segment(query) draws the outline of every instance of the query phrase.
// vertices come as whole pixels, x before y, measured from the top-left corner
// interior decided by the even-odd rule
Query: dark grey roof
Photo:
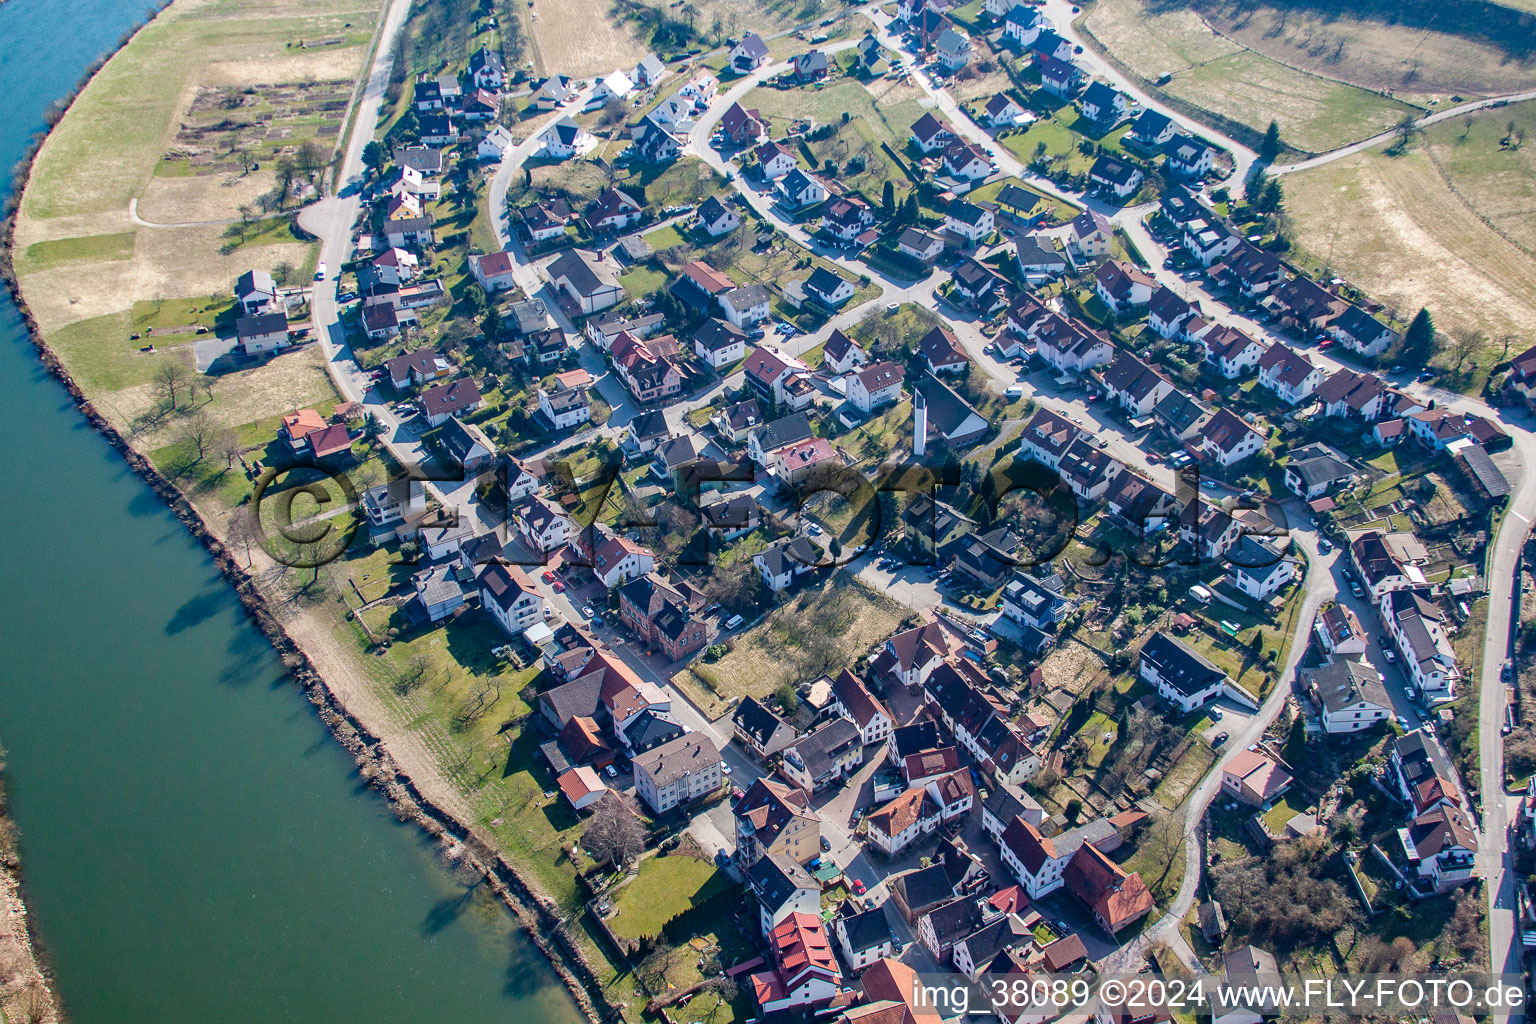
[[[1363,700],[1391,710],[1392,705],[1385,687],[1378,677],[1375,669],[1363,663],[1347,659],[1338,659],[1332,663],[1304,670],[1305,677],[1327,710],[1338,712]]]
[[[842,918],[840,922],[846,936],[850,951],[856,953],[878,948],[884,944],[892,941],[893,935],[882,906]]]
[[[593,672],[557,686],[540,695],[541,702],[548,705],[561,727],[573,717],[581,716],[592,717],[599,706],[603,673]]]
[[[974,899],[969,897],[960,897],[938,907],[926,914],[936,940],[941,943],[950,944],[968,935],[975,930],[981,919],[981,911]]]
[[[852,745],[862,745],[862,737],[858,727],[850,719],[839,717],[827,722],[799,739],[787,749],[786,755],[797,754],[807,774],[814,780],[819,779],[832,769],[834,760]]]
[[[630,746],[635,749],[644,750],[682,735],[684,731],[680,724],[665,711],[647,708],[624,724],[624,732]]]
[[[806,440],[814,435],[806,412],[796,412],[764,425],[754,435],[763,449],[770,450],[779,448]]]
[[[940,864],[933,864],[926,868],[921,868],[903,873],[891,880],[890,888],[893,893],[899,891],[909,909],[918,910],[952,899],[953,889],[944,866]]]
[[[801,890],[819,890],[819,885],[806,869],[792,858],[781,854],[771,853],[757,861],[748,872],[747,880],[752,890],[764,907],[770,910],[776,910]]]
[[[776,577],[793,570],[815,567],[820,560],[816,548],[805,537],[797,537],[792,540],[782,540],[770,546],[759,553],[769,574]]]
[[[1156,631],[1147,640],[1140,653],[1141,658],[1155,666],[1161,678],[1172,688],[1186,695],[1198,693],[1208,688],[1212,683],[1226,679],[1226,673],[1186,645],[1161,631]]]
[[[761,744],[766,744],[777,729],[787,726],[785,722],[749,695],[742,699],[733,715],[733,724]]]
[[[941,741],[936,723],[926,720],[912,725],[900,727],[893,730],[892,737],[898,758],[904,758],[911,754],[938,747]]]
[[[257,315],[240,317],[236,322],[237,336],[243,338],[287,331],[287,316],[281,312],[272,312]]]
[[[1510,492],[1510,487],[1506,478],[1494,463],[1486,450],[1481,445],[1473,444],[1458,452],[1468,471],[1490,497],[1495,499],[1507,496]]]

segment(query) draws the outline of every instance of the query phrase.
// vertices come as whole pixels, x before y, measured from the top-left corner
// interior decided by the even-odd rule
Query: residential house
[[[753,556],[753,561],[769,590],[777,593],[783,591],[798,577],[819,567],[820,556],[816,548],[805,537],[798,537],[791,540],[781,540]]]
[[[590,230],[595,234],[618,232],[641,219],[643,212],[643,205],[630,195],[616,188],[608,188],[586,209],[585,220]]]
[[[1086,842],[1072,858],[1064,871],[1064,882],[1068,891],[1091,912],[1099,926],[1112,937],[1148,914],[1154,908],[1154,900],[1146,884],[1136,872],[1128,873],[1095,845]]]
[[[719,295],[717,299],[720,308],[729,322],[739,328],[751,328],[767,320],[770,315],[770,294],[765,286],[756,283],[734,288]]]
[[[838,308],[852,298],[856,290],[854,284],[836,273],[822,266],[817,266],[804,285],[805,293],[825,307],[831,309]]]
[[[1393,639],[1402,665],[1410,682],[1422,692],[1426,700],[1434,702],[1449,700],[1455,696],[1461,674],[1441,610],[1428,599],[1426,591],[1402,589],[1388,592],[1381,601],[1380,614],[1389,636]]]
[[[1235,328],[1224,325],[1206,324],[1203,332],[1198,338],[1205,351],[1205,360],[1213,365],[1228,379],[1236,379],[1257,366],[1267,350],[1262,344]],[[1185,333],[1187,337],[1194,325],[1194,318],[1186,323]]]
[[[444,425],[437,440],[450,457],[462,467],[466,474],[473,475],[496,459],[497,447],[476,425],[464,423],[458,416],[451,416]]]
[[[501,54],[497,51],[482,47],[472,54],[468,66],[468,73],[476,88],[499,91],[506,85],[506,72]]]
[[[820,856],[820,817],[811,807],[808,795],[800,787],[781,783],[767,776],[755,780],[733,804],[736,843],[734,858],[739,870],[745,872],[764,856],[783,855],[804,866]],[[737,739],[742,740],[743,732],[738,722]],[[772,754],[760,755],[762,761]]]
[[[693,337],[693,346],[696,355],[714,370],[742,360],[745,356],[746,334],[738,325],[716,319],[709,319],[703,323]]]
[[[1362,356],[1371,357],[1381,355],[1398,340],[1399,334],[1358,307],[1350,304],[1335,318],[1329,328],[1332,335],[1339,344]]]
[[[1167,165],[1175,175],[1188,179],[1199,179],[1213,171],[1216,153],[1214,148],[1202,139],[1188,134],[1179,134],[1170,140],[1165,148],[1167,156]]]
[[[956,743],[974,759],[982,775],[991,779],[995,784],[1022,785],[1034,776],[1041,766],[1040,755],[1024,736],[1021,728],[1005,717],[1012,707],[981,680],[979,671],[966,658],[955,662],[943,661],[930,674],[924,685],[925,706],[952,734]]]
[[[285,312],[276,311],[239,317],[236,323],[237,344],[243,354],[247,357],[268,354],[287,345],[289,338],[287,318]]]
[[[1010,40],[1020,49],[1027,49],[1033,45],[1041,32],[1051,27],[1049,22],[1038,7],[1014,2],[1004,16],[1004,38]]]
[[[418,518],[426,512],[425,490],[420,480],[400,478],[367,489],[362,495],[362,508],[370,524],[376,528]]]
[[[894,952],[894,939],[883,908],[878,906],[872,909],[838,916],[834,919],[833,928],[845,960],[853,971],[859,972]]]
[[[1307,357],[1283,344],[1277,342],[1269,347],[1259,361],[1259,382],[1289,404],[1295,405],[1311,395],[1324,380],[1324,372]]]
[[[747,442],[748,455],[766,470],[772,471],[778,467],[777,453],[791,446],[812,438],[814,434],[809,418],[802,412],[790,414],[763,426],[749,434]]]
[[[1133,418],[1147,417],[1159,401],[1173,391],[1173,383],[1132,353],[1123,351],[1117,354],[1113,362],[1103,370],[1102,379],[1107,395]]]
[[[542,495],[533,494],[511,511],[520,538],[535,552],[547,554],[572,541],[578,532],[574,522],[561,508]]]
[[[588,132],[579,126],[575,120],[568,116],[564,116],[551,124],[540,133],[537,140],[537,155],[543,158],[553,160],[567,160],[591,148],[596,139]]]
[[[790,782],[813,794],[841,781],[853,773],[864,762],[863,745],[859,728],[849,719],[838,717],[824,723],[785,748],[777,770]]]
[[[590,401],[585,387],[559,387],[549,390],[539,386],[536,390],[540,412],[553,430],[562,431],[590,421],[591,417]]]
[[[1202,432],[1205,422],[1212,413],[1210,408],[1178,390],[1168,392],[1153,408],[1152,413],[1155,424],[1171,439],[1180,444],[1190,442]]]
[[[776,182],[775,189],[781,197],[780,202],[791,210],[799,210],[826,201],[827,191],[825,185],[815,177],[797,167]]]
[[[769,854],[757,860],[745,874],[746,885],[758,902],[760,926],[765,937],[771,934],[774,928],[788,917],[795,914],[816,915],[820,909],[821,887],[819,882],[800,864],[792,858],[779,854]]]
[[[955,375],[963,372],[970,364],[970,359],[954,334],[946,328],[934,327],[918,341],[917,350],[930,373]]]
[[[746,696],[738,705],[733,715],[734,734],[737,740],[760,761],[766,761],[789,745],[796,736],[794,729],[754,698]]]
[[[983,111],[983,116],[988,126],[997,129],[1017,127],[1027,123],[1025,109],[1007,93],[997,93],[986,104]]]
[[[1070,221],[1069,247],[1085,258],[1092,259],[1109,255],[1113,238],[1113,228],[1107,218],[1097,212],[1085,210]]]
[[[1096,292],[1108,308],[1118,314],[1126,314],[1135,308],[1149,304],[1154,290],[1158,288],[1157,282],[1149,275],[1127,262],[1112,260],[1101,265],[1094,274]]]
[[[515,276],[516,267],[509,253],[501,251],[485,255],[471,254],[468,258],[470,270],[476,280],[486,292],[491,293],[513,289],[517,287]]]
[[[1329,417],[1354,417],[1369,423],[1377,420],[1385,409],[1389,397],[1386,387],[1380,378],[1373,374],[1356,372],[1347,368],[1340,368],[1327,377],[1316,389],[1315,395]]]
[[[762,66],[769,56],[768,46],[756,32],[750,32],[730,50],[728,55],[730,67],[738,73],[745,74],[755,70]]]
[[[1284,471],[1284,482],[1286,487],[1303,500],[1311,501],[1352,483],[1357,474],[1350,465],[1320,446],[1314,445],[1302,450],[1292,452]]]
[[[717,238],[737,229],[741,223],[740,217],[733,208],[720,201],[718,197],[710,196],[698,209],[698,224],[710,238]]]
[[[1265,442],[1264,437],[1228,409],[1222,408],[1217,410],[1207,422],[1201,437],[1201,451],[1220,466],[1229,469],[1264,448]]]
[[[823,348],[823,366],[837,374],[845,374],[858,367],[868,365],[870,356],[852,339],[839,329],[833,329]]]
[[[1181,714],[1187,714],[1220,696],[1229,683],[1226,673],[1182,642],[1161,630],[1156,630],[1147,640],[1140,651],[1138,673],[1139,677],[1154,686],[1162,697],[1176,707]]]
[[[759,172],[765,180],[774,181],[782,178],[796,168],[796,162],[794,156],[780,144],[773,142],[767,142],[756,148],[755,155]]]
[[[544,268],[544,272],[552,287],[566,295],[581,313],[590,315],[623,301],[628,296],[618,277],[618,268],[605,255],[589,250],[571,248],[564,251]]]
[[[742,108],[739,103],[733,103],[722,116],[719,123],[719,130],[731,144],[737,147],[756,146],[767,140],[768,132],[761,118],[759,111]]]
[[[1426,581],[1419,567],[1401,562],[1388,545],[1380,531],[1370,530],[1357,535],[1350,543],[1349,550],[1350,561],[1359,575],[1362,586],[1372,603],[1380,605],[1386,595],[1394,591],[1425,585]]]
[[[1339,658],[1327,664],[1300,670],[1300,678],[1306,692],[1317,709],[1322,730],[1329,735],[1353,733],[1391,719],[1393,706],[1384,684],[1375,669],[1362,661]]]
[[[1129,112],[1131,103],[1130,97],[1102,81],[1093,81],[1078,99],[1079,109],[1084,117],[1103,126],[1114,126],[1126,117]]]
[[[553,110],[570,101],[578,91],[575,81],[566,75],[555,75],[536,83],[531,94],[531,103],[539,110]]]
[[[644,403],[662,401],[680,393],[682,377],[675,360],[677,348],[676,339],[669,335],[655,337],[642,341],[622,333],[614,342],[611,352],[615,372],[638,401]]]
[[[1008,280],[985,264],[973,258],[968,258],[951,273],[951,299],[958,305],[965,305],[988,315],[1007,304]]]
[[[1355,658],[1365,655],[1367,647],[1367,635],[1357,615],[1347,605],[1335,602],[1327,605],[1320,611],[1314,624],[1314,630],[1324,651],[1334,658]]]
[[[791,58],[791,73],[798,83],[805,84],[821,80],[827,76],[829,65],[827,55],[819,50],[814,49]]]
[[[995,232],[995,215],[992,209],[961,199],[956,199],[949,204],[945,211],[944,231],[954,239],[970,247],[978,245]]]
[[[1233,251],[1243,240],[1224,223],[1210,215],[1200,215],[1184,224],[1184,243],[1192,255],[1205,267],[1210,267]]]
[[[793,913],[777,925],[768,937],[770,970],[749,975],[748,985],[763,1017],[793,1011],[807,1012],[830,1003],[841,987],[842,978],[820,917],[815,914]]]
[[[956,139],[954,132],[940,119],[931,112],[926,112],[911,126],[910,137],[921,153],[928,155],[941,151]]]
[[[1144,179],[1144,174],[1138,166],[1109,156],[1099,156],[1089,170],[1089,181],[1119,199],[1126,199],[1135,194]]]
[[[263,270],[255,269],[244,273],[237,279],[234,292],[242,313],[246,316],[257,316],[266,313],[278,304],[278,290],[270,274]]]
[[[519,208],[517,214],[528,237],[535,242],[547,241],[564,236],[567,232],[567,226],[576,216],[563,199],[552,199]]]
[[[1177,125],[1167,116],[1155,110],[1147,109],[1138,115],[1126,137],[1130,140],[1147,148],[1161,147],[1172,139],[1177,130]]]
[[[911,688],[925,684],[931,674],[953,653],[957,653],[963,645],[956,636],[936,621],[929,621],[896,634],[887,640],[871,661],[869,671],[871,678],[885,678],[890,682]]]
[[[757,399],[749,399],[731,405],[714,414],[710,421],[715,427],[720,436],[733,444],[742,444],[750,433],[762,423],[762,416]]]
[[[1069,265],[1065,256],[1055,248],[1053,241],[1049,236],[1029,234],[1016,238],[1014,255],[1020,272],[1029,283],[1036,284],[1062,276],[1068,271]]]
[[[844,245],[865,244],[879,236],[870,230],[875,222],[875,216],[867,203],[855,196],[841,196],[826,204],[821,211],[820,224],[821,232]]]
[[[1064,454],[1081,435],[1082,430],[1063,417],[1043,407],[1037,410],[1025,426],[1020,442],[1020,455],[1045,465],[1054,470],[1059,468]]]
[[[477,579],[481,605],[509,635],[518,636],[531,627],[543,623],[544,599],[534,583],[520,568],[500,562],[491,562],[481,570]]]
[[[862,741],[866,745],[884,742],[892,731],[894,720],[888,708],[872,694],[866,685],[848,669],[844,669],[833,682],[833,697],[835,706],[840,714],[852,721],[859,729]]]
[[[968,36],[952,27],[940,31],[934,46],[939,62],[947,71],[954,72],[966,66],[970,61],[972,52],[972,44]]]
[[[899,251],[924,265],[930,265],[941,255],[944,249],[943,240],[933,233],[914,227],[908,227],[898,239],[897,247]]]
[[[632,761],[636,793],[654,813],[661,814],[712,794],[719,789],[722,780],[719,751],[709,739],[699,732],[681,736],[637,756]]]
[[[1034,64],[1039,73],[1043,90],[1059,98],[1066,99],[1074,95],[1081,87],[1086,75],[1070,58],[1064,59],[1048,54],[1043,54],[1036,57]]]
[[[483,400],[474,379],[466,377],[427,388],[419,394],[419,403],[423,418],[433,427],[441,426],[451,417],[475,411],[483,406]]]
[[[847,376],[846,392],[849,403],[868,416],[885,405],[894,404],[900,400],[905,371],[901,365],[890,361],[881,361]]]

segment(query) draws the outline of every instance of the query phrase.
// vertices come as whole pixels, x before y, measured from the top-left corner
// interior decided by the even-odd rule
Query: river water
[[[0,502],[0,740],[9,750],[9,783],[22,840],[24,896],[56,973],[66,1009],[77,1024],[266,1024],[270,1022],[577,1021],[580,1015],[539,953],[515,929],[509,913],[455,882],[417,831],[397,824],[326,732],[198,545],[77,413],[35,357],[13,305],[0,297],[0,432],[6,480]],[[11,0],[0,5],[0,95],[8,100],[0,128],[0,168],[12,166],[48,105],[145,13],[145,0]]]

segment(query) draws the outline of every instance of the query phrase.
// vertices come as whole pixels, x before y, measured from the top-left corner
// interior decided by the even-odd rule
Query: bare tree
[[[225,429],[218,432],[213,443],[213,449],[215,453],[224,457],[226,462],[226,470],[232,470],[234,461],[238,458],[243,450],[243,445],[237,432],[232,429]]]
[[[219,428],[204,411],[190,413],[180,424],[176,433],[177,442],[189,456],[189,461],[194,464],[201,461],[216,443]]]
[[[176,408],[179,396],[190,380],[191,370],[178,358],[173,356],[160,362],[155,371],[153,381],[155,393],[163,405],[172,410]]]
[[[597,863],[610,865],[617,870],[627,867],[644,849],[645,831],[639,819],[628,805],[625,798],[611,791],[599,801],[582,834],[582,845]]]
[[[246,568],[250,569],[252,562],[251,543],[255,535],[252,519],[254,511],[247,505],[243,505],[231,512],[226,521],[226,544],[232,549],[237,547],[244,548]]]
[[[1483,347],[1487,340],[1485,335],[1478,331],[1467,328],[1459,328],[1449,332],[1451,340],[1449,347],[1450,355],[1454,357],[1454,363],[1456,370],[1460,371],[1467,359],[1475,355]]]
[[[402,696],[406,695],[415,690],[421,683],[430,664],[430,659],[424,654],[419,654],[412,657],[409,661],[401,670],[393,685],[396,692]]]
[[[653,989],[661,989],[666,983],[666,976],[678,963],[681,955],[678,949],[659,938],[637,968],[638,972]]]

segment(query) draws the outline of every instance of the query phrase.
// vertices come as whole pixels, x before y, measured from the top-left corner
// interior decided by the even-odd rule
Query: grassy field
[[[1427,30],[1417,25],[1351,17],[1348,10],[1312,11],[1294,6],[1283,11],[1271,6],[1234,7],[1205,0],[1194,5],[1209,25],[1231,40],[1288,65],[1375,90],[1391,90],[1403,98],[1473,97],[1523,91],[1536,84],[1536,65],[1527,54],[1512,54],[1506,49],[1463,34]]]
[[[615,915],[609,922],[610,929],[619,937],[635,939],[660,935],[664,926],[675,918],[707,902],[733,883],[710,862],[683,855],[648,858],[642,861],[637,876],[621,890],[615,902]]]
[[[536,68],[540,75],[564,74],[579,77],[607,74],[618,68],[630,69],[648,50],[626,26],[610,16],[611,3],[607,0],[544,0],[544,3],[530,3],[526,23],[532,37]]]
[[[1285,144],[1308,153],[1325,151],[1389,128],[1411,107],[1371,91],[1282,64],[1215,31],[1195,12],[1186,8],[1153,10],[1144,0],[1099,0],[1083,24],[1114,57],[1142,78],[1152,82],[1165,73],[1174,77],[1161,88],[1170,96],[1263,133],[1271,119],[1278,121]]]
[[[744,107],[757,109],[772,122],[772,132],[777,136],[787,129],[791,121],[808,118],[818,125],[840,125],[846,112],[850,122],[861,121],[864,127],[860,134],[876,144],[883,140],[900,151],[905,144],[911,124],[918,120],[926,109],[920,101],[921,93],[915,86],[881,79],[865,86],[851,79],[844,79],[819,88],[782,90],[764,87],[752,90],[741,102]]]
[[[717,702],[745,696],[765,697],[783,683],[793,683],[826,671],[828,667],[849,665],[894,631],[908,611],[840,573],[827,583],[812,586],[769,613],[764,621],[731,641],[731,651],[712,664],[695,663],[690,674],[710,689]],[[686,678],[682,682],[696,691],[698,684]]]
[[[311,83],[349,82],[361,68],[376,10],[355,0],[318,0],[314,3],[231,0],[214,6],[176,5],[163,12],[107,63],[45,142],[23,195],[16,226],[17,269],[25,295],[45,334],[83,386],[96,393],[146,385],[161,357],[140,354],[125,315],[135,302],[227,292],[236,276],[250,268],[309,264],[316,248],[295,238],[282,217],[258,223],[242,239],[225,237],[222,226],[148,228],[134,225],[127,207],[137,197],[145,219],[157,223],[238,217],[237,207],[271,185],[266,176],[218,164],[222,144],[209,139],[202,154],[211,162],[192,167],[194,145],[177,134],[208,121],[226,102],[272,124],[272,135],[263,132],[262,159],[300,138],[280,123],[286,110],[303,123],[302,136],[322,143],[326,156],[336,135],[319,132],[340,122],[340,111],[320,109]],[[140,407],[144,396],[114,395],[103,406]],[[177,175],[157,176],[156,169],[171,152],[178,154]],[[323,102],[345,101],[347,91],[330,89]],[[336,40],[330,45],[301,45],[302,40]]]
[[[1536,191],[1536,166],[1530,153],[1502,151],[1498,144],[1508,120],[1536,126],[1536,104],[1481,113],[1464,141],[1465,123],[1458,118],[1432,128],[1423,142],[1395,158],[1373,150],[1286,177],[1285,186],[1301,260],[1317,268],[1327,267],[1409,317],[1421,306],[1429,308],[1440,330],[1480,332],[1489,339],[1478,370],[1459,383],[1465,389],[1478,390],[1508,337],[1518,353],[1536,332],[1536,227],[1527,198]]]
[[[1164,89],[1170,95],[1262,132],[1271,119],[1277,121],[1285,144],[1306,152],[1323,152],[1391,128],[1405,112],[1419,113],[1418,109],[1355,87],[1290,69],[1250,50],[1179,72]]]

